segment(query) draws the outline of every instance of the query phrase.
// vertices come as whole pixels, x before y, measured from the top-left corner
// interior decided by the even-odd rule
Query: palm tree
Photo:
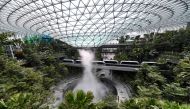
[[[69,91],[66,93],[64,102],[57,108],[60,109],[95,109],[95,107],[93,103],[92,102],[92,101],[94,97],[92,93],[93,92],[89,92],[85,93],[84,91],[80,90],[75,93],[71,91]]]
[[[13,95],[7,100],[9,101],[0,100],[0,109],[39,109],[41,107],[42,107],[41,109],[47,109],[48,107],[44,105],[44,108],[41,106],[41,102],[39,102],[39,99],[35,97],[30,93],[17,93]]]

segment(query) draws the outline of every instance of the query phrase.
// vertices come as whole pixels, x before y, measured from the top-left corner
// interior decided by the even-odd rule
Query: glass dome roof
[[[157,29],[161,27],[177,27],[185,24],[190,21],[190,0],[0,0],[0,30],[6,30],[24,34],[47,34],[55,38],[60,39],[65,42],[74,46],[79,47],[90,47],[99,46],[111,40],[124,35],[131,32],[146,31],[151,31]]]

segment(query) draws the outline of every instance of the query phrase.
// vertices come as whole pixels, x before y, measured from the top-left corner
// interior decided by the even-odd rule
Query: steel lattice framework
[[[130,32],[146,31],[150,31],[162,27],[177,27],[185,24],[190,21],[190,0],[0,0],[0,30],[7,30],[25,34],[48,34],[54,37],[74,46],[81,47],[88,46],[98,46],[107,42],[117,37],[125,35]]]

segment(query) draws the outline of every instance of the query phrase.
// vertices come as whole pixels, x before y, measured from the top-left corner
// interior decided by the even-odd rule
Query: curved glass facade
[[[190,21],[190,0],[0,0],[0,30],[8,30],[20,33],[29,34],[47,34],[63,41],[74,46],[79,47],[90,47],[99,46],[117,37],[125,35],[131,32],[145,31],[149,31],[160,28],[164,27],[177,27],[185,24]]]

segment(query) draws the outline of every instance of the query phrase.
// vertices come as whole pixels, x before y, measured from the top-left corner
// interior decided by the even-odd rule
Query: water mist
[[[79,53],[81,57],[83,67],[84,67],[83,77],[82,78],[77,85],[74,90],[76,91],[77,90],[82,90],[86,92],[89,91],[93,92],[94,97],[94,101],[97,101],[101,99],[106,95],[107,89],[104,85],[100,83],[92,72],[92,68],[93,66],[92,61],[94,60],[94,56],[93,52],[85,50],[79,50]]]

